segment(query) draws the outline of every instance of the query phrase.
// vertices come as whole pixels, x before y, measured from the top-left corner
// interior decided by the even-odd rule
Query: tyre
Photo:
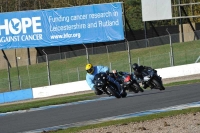
[[[144,92],[144,90],[139,86],[141,85],[134,83],[136,84],[133,84],[136,90],[138,90],[138,92],[141,91],[139,92]]]
[[[128,88],[134,92],[134,93],[138,93],[140,91],[133,85],[130,86],[132,87]]]
[[[94,91],[96,95],[102,95],[103,93],[101,90],[97,89],[94,90]]]
[[[163,87],[161,83],[154,79],[153,78],[152,83],[156,89],[164,90],[163,89]]]
[[[125,98],[127,96],[127,92],[125,90],[121,95],[122,98]]]
[[[163,85],[161,90],[165,90],[165,87]]]
[[[112,86],[110,84],[107,88],[108,93],[112,95],[113,96],[115,96],[117,98],[121,98],[121,96],[117,90],[116,92],[116,89]]]

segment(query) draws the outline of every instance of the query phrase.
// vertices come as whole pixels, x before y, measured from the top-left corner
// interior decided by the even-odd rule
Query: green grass
[[[50,105],[55,105],[68,103],[75,102],[79,101],[86,100],[94,98],[95,94],[93,93],[89,93],[87,94],[72,96],[67,96],[56,98],[47,99],[43,100],[31,101],[27,101],[29,102],[25,101],[24,103],[20,103],[14,104],[16,103],[5,105],[0,105],[0,113],[10,112],[14,111],[23,110],[27,110],[32,108],[36,108]]]
[[[67,58],[62,60],[50,61],[49,63],[50,73],[50,77],[52,85],[83,80],[85,80],[85,65],[87,61],[85,54],[84,56],[80,56],[71,58]],[[167,45],[163,45],[151,47],[136,49],[132,49],[130,52],[131,58],[131,63],[138,62],[138,59],[142,65],[150,66],[156,69],[170,66],[170,62],[169,57],[170,48],[169,44],[165,44]],[[20,89],[35,88],[33,87],[48,86],[48,76],[46,62],[40,63],[27,66],[20,66],[19,69],[20,76],[22,88]],[[105,65],[121,71],[125,71],[129,72],[130,70],[128,56],[128,51],[121,51],[119,52],[114,52],[107,54],[89,55],[90,62],[95,65]],[[200,40],[196,41],[181,43],[173,43],[174,57],[174,65],[180,65],[194,63],[200,55],[200,44],[199,46]],[[0,70],[0,92],[4,92],[9,91],[8,73],[6,68],[5,70]],[[11,84],[12,90],[20,90],[18,76],[16,66],[10,69]],[[113,45],[112,48],[116,48]],[[133,43],[129,45],[134,45]],[[115,46],[118,47],[120,46]]]
[[[176,86],[185,84],[189,84],[200,83],[200,79],[196,79],[194,80],[182,81],[170,83],[163,85],[166,87],[172,86]]]

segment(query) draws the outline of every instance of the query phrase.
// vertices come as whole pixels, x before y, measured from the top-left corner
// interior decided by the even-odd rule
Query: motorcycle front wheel
[[[116,90],[113,86],[109,85],[107,88],[107,92],[113,96],[115,96],[117,98],[121,98],[121,96],[117,90],[116,92]]]
[[[140,87],[140,85],[136,83],[135,83],[134,84],[135,87],[138,91],[143,92],[145,91]]]
[[[125,98],[127,96],[127,92],[124,91],[121,95],[122,98]]]
[[[161,83],[154,79],[153,78],[152,82],[154,86],[156,89],[165,90],[165,89]]]
[[[140,91],[141,92],[145,91],[139,86],[141,85],[134,83],[135,84],[131,85],[131,90],[132,88],[133,92],[138,93]]]

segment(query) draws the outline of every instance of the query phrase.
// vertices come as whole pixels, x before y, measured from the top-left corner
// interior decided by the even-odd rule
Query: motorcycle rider
[[[124,82],[121,80],[124,80],[123,76],[129,74],[128,72],[124,72],[120,71],[119,72],[116,70],[112,70],[112,76],[121,84]],[[132,92],[133,91],[130,87],[128,88],[129,92]],[[139,83],[137,81],[137,83],[139,86],[140,87]],[[132,74],[129,75],[132,76]],[[143,91],[142,90],[142,92],[143,92]]]
[[[108,81],[109,81],[115,84],[117,87],[120,93],[124,92],[123,91],[123,89],[119,83],[120,82],[118,82],[113,78],[110,76],[109,75],[109,68],[107,66],[103,66],[99,65],[100,66],[94,66],[90,63],[88,63],[85,68],[87,72],[86,77],[86,81],[89,86],[93,91],[94,89],[95,94],[97,95],[101,95],[103,92],[98,89],[97,88],[94,83],[94,76],[99,73],[101,72],[105,72],[107,75],[107,77]]]
[[[128,73],[120,71],[118,73],[118,71],[114,69],[113,71],[112,69],[112,73],[110,75],[115,78],[118,82],[121,82],[120,78],[124,75]]]
[[[140,65],[140,66],[136,63],[135,62],[132,66],[133,71],[134,69],[134,74],[138,80],[141,80],[143,85],[144,90],[145,89],[149,86],[144,82],[144,76],[143,78],[142,72],[144,72],[150,69],[153,69],[151,67]]]

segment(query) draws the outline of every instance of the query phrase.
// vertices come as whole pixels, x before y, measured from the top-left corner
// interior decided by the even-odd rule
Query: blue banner
[[[58,8],[43,10],[36,10],[15,12],[3,13],[0,14],[0,49],[7,49],[24,48],[37,47],[56,46],[65,45],[82,44],[100,42],[124,40],[124,35],[122,15],[122,7],[120,2],[115,3],[100,4],[81,6],[65,8]]]

